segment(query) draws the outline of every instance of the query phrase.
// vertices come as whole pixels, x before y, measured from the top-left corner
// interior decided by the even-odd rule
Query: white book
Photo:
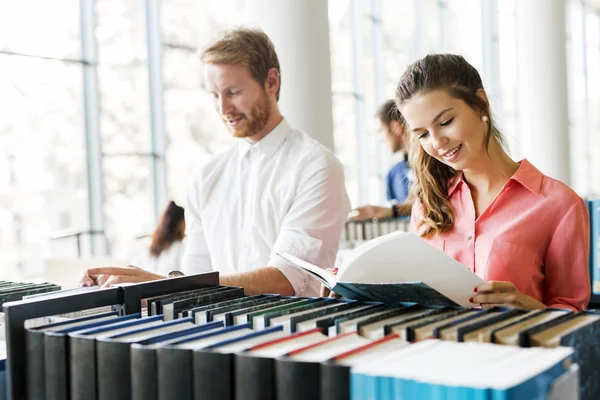
[[[415,234],[397,231],[371,240],[352,250],[346,257],[337,275],[331,273],[319,267],[286,252],[276,253],[291,265],[309,274],[335,292],[349,299],[373,301],[396,302],[413,302],[428,305],[475,307],[469,300],[474,295],[474,288],[484,281],[466,267]]]

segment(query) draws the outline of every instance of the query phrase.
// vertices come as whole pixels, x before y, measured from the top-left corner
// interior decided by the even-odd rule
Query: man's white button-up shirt
[[[338,248],[338,242],[350,209],[349,201],[345,190],[343,166],[331,152],[304,132],[291,128],[284,118],[277,127],[254,145],[243,139],[228,151],[214,158],[196,174],[189,188],[187,206],[185,212],[187,243],[183,261],[183,270],[189,273],[197,273],[215,270],[222,273],[239,272],[269,266],[278,268],[290,282],[297,296],[318,296],[319,282],[287,264],[274,253],[284,251],[297,256],[323,268],[333,267]]]

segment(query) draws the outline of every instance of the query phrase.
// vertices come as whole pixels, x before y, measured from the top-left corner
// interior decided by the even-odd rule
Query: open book
[[[351,251],[346,257],[337,275],[331,273],[306,261],[285,252],[277,253],[292,266],[307,272],[333,291],[349,299],[375,301],[390,303],[399,302],[415,302],[425,305],[435,305],[473,307],[469,300],[474,294],[473,289],[483,281],[480,277],[458,262],[415,234],[397,231],[367,242]]]

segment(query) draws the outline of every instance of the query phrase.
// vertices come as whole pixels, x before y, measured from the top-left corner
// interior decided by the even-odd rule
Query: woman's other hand
[[[496,306],[505,306],[523,309],[542,309],[547,308],[547,306],[533,298],[518,291],[512,282],[498,281],[490,281],[479,284],[474,290],[475,294],[470,300],[473,303],[481,305],[484,308],[490,308]]]

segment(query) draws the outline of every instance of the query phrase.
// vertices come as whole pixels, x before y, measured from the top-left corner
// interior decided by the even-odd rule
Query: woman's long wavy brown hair
[[[164,251],[168,249],[174,242],[183,240],[184,234],[181,228],[181,224],[184,219],[184,209],[178,205],[174,201],[170,201],[168,205],[160,218],[160,220],[152,236],[152,241],[149,250],[150,255],[157,257]]]
[[[401,78],[396,91],[396,102],[399,109],[406,102],[415,96],[441,89],[446,90],[453,97],[462,100],[475,110],[488,116],[488,129],[485,135],[485,147],[489,149],[490,138],[503,148],[506,148],[504,137],[493,121],[489,103],[475,93],[480,89],[484,90],[481,78],[476,69],[465,60],[462,56],[450,54],[430,54],[410,65],[404,73]],[[454,213],[447,197],[449,184],[461,173],[427,154],[422,147],[416,135],[410,135],[410,149],[409,162],[416,175],[416,181],[412,189],[413,193],[419,200],[422,208],[423,216],[420,222],[419,230],[422,237],[428,237],[450,230],[454,222]],[[427,228],[420,230],[423,224]]]

